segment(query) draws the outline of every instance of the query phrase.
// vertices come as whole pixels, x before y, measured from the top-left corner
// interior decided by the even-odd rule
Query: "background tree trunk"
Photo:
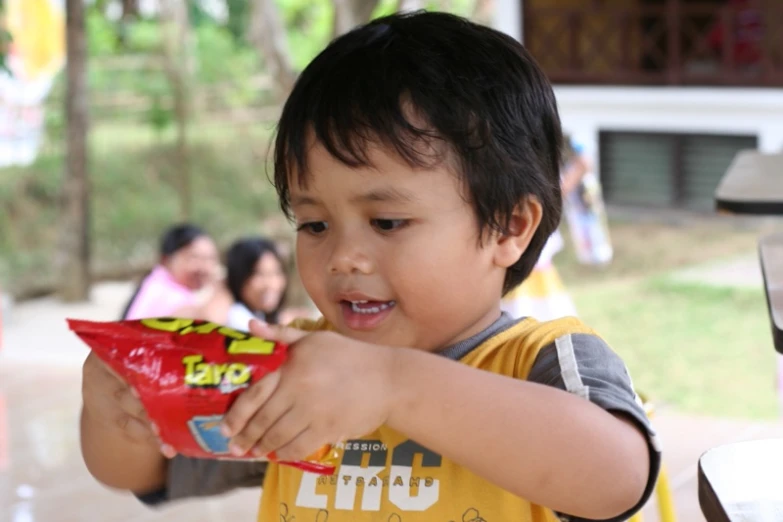
[[[344,34],[358,25],[368,22],[379,3],[379,0],[333,0],[334,12],[332,35],[334,37]]]
[[[138,0],[122,0],[122,18],[131,18],[139,16],[139,4]]]
[[[164,65],[173,98],[176,127],[177,187],[180,199],[180,219],[185,222],[192,218],[193,197],[188,140],[188,129],[191,110],[190,91],[188,87],[188,80],[193,70],[192,56],[190,52],[190,25],[186,0],[162,0],[161,5],[161,19],[163,23],[163,43]]]
[[[273,80],[275,88],[275,96],[282,103],[294,85],[297,75],[293,66],[288,45],[286,28],[274,0],[255,0],[252,5],[250,25],[248,34],[250,42],[255,46],[259,54],[264,57],[267,70]]]
[[[90,281],[90,215],[89,208],[90,186],[88,172],[88,141],[89,123],[87,81],[87,54],[85,24],[85,10],[83,0],[66,0],[66,34],[67,56],[66,70],[67,82],[65,106],[67,135],[65,174],[62,186],[58,263],[59,267],[59,294],[64,301],[80,301],[89,299]]]

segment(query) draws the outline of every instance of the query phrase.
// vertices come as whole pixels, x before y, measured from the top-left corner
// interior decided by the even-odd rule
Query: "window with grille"
[[[612,204],[654,207],[672,207],[703,211],[711,211],[714,207],[714,192],[737,152],[757,147],[757,136],[744,136],[603,131],[599,135],[601,172],[604,194],[607,202]]]

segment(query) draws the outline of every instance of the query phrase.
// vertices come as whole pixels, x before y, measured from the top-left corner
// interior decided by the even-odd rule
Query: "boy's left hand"
[[[260,458],[274,451],[278,460],[302,460],[326,444],[333,444],[370,433],[387,421],[393,401],[392,371],[393,349],[352,340],[336,333],[320,331],[311,333],[284,327],[266,325],[252,320],[250,330],[254,336],[291,344],[288,361],[277,371],[264,377],[239,396],[223,419],[224,434],[231,437],[232,454],[243,455],[250,451]]]

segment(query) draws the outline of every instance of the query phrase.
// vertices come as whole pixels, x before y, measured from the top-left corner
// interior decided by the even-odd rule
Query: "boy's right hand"
[[[154,425],[149,419],[143,406],[135,391],[94,354],[90,352],[83,366],[83,382],[82,391],[84,407],[84,414],[94,421],[122,433],[132,443],[159,447],[164,456],[171,458],[176,454],[170,446],[162,445],[158,439]]]

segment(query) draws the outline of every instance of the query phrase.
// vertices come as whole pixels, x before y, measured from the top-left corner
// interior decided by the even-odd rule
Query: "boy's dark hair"
[[[252,313],[258,310],[252,310],[249,304],[242,298],[242,290],[247,280],[253,276],[257,262],[266,253],[272,254],[279,263],[284,274],[287,279],[286,267],[273,241],[258,237],[240,239],[231,245],[226,254],[226,284],[235,302],[243,303]],[[286,297],[285,289],[275,310],[265,313],[265,322],[272,324],[278,324],[279,314],[284,305]]]
[[[297,183],[304,186],[308,180],[307,155],[311,132],[333,157],[350,166],[369,166],[368,145],[382,143],[414,167],[428,167],[442,160],[421,144],[445,144],[449,158],[455,165],[482,232],[507,232],[512,211],[526,198],[535,196],[544,208],[542,221],[524,255],[507,271],[503,292],[509,292],[530,274],[546,242],[559,223],[562,206],[559,176],[562,135],[555,97],[548,79],[522,45],[508,35],[448,13],[416,12],[382,17],[333,40],[302,72],[284,106],[277,130],[274,155],[274,180],[283,212],[290,216],[289,182],[296,176]]]

